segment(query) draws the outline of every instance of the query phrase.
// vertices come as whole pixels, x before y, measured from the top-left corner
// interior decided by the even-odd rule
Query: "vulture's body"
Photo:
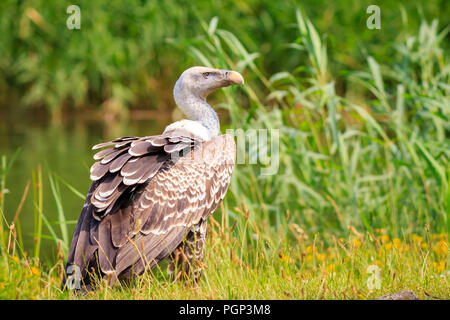
[[[147,268],[152,268],[165,257],[171,257],[168,271],[195,277],[199,275],[201,268],[197,262],[202,260],[208,216],[214,212],[226,193],[234,167],[235,145],[233,137],[219,134],[219,122],[216,114],[206,102],[206,96],[215,89],[234,84],[243,84],[243,78],[236,72],[199,67],[194,67],[185,71],[175,85],[174,94],[178,107],[191,119],[170,124],[161,135],[141,137],[124,137],[94,146],[93,149],[102,149],[93,158],[98,161],[91,167],[92,184],[87,196],[70,247],[66,269],[69,276],[80,278],[80,287],[91,288],[93,276],[108,276],[110,283],[121,277],[127,278],[142,274]]]

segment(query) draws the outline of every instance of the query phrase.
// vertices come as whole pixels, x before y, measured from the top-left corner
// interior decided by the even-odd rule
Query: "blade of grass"
[[[67,225],[65,216],[62,204],[60,191],[59,190],[59,186],[54,180],[52,176],[52,175],[51,171],[48,175],[53,196],[56,204],[58,216],[58,221],[60,228],[63,241],[67,247],[68,241],[69,243]]]
[[[43,202],[43,195],[42,174],[42,170],[39,164],[37,171],[32,172],[33,193],[34,207],[35,207],[34,214],[34,239],[35,245],[34,256],[37,260],[40,255],[41,242],[42,226],[42,222]]]

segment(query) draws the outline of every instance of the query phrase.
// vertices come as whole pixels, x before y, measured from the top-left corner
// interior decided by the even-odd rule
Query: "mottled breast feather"
[[[124,137],[94,146],[93,149],[105,148],[93,156],[97,161],[91,168],[91,178],[93,182],[89,191],[75,231],[68,257],[68,265],[75,264],[81,268],[82,276],[86,277],[86,267],[94,265],[104,273],[113,273],[117,276],[123,273],[141,274],[146,267],[152,267],[168,255],[182,242],[186,232],[213,213],[225,195],[233,172],[236,152],[234,138],[228,135],[221,135],[203,143],[189,133],[179,129],[156,136],[136,137]],[[95,254],[99,260],[94,262]]]

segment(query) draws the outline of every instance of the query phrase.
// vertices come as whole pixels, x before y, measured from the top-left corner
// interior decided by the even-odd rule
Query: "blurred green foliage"
[[[53,115],[66,109],[98,107],[112,105],[122,109],[133,108],[150,108],[165,110],[172,102],[171,89],[176,78],[186,67],[198,63],[184,53],[187,44],[195,44],[207,23],[214,17],[218,17],[218,26],[233,33],[255,56],[254,62],[267,77],[281,70],[293,70],[306,62],[305,57],[287,46],[298,37],[295,16],[296,7],[302,7],[328,43],[329,67],[332,72],[362,68],[366,62],[365,56],[369,54],[381,63],[390,61],[394,48],[390,45],[401,33],[417,29],[423,17],[436,18],[445,25],[448,21],[450,14],[448,1],[427,1],[424,5],[419,1],[362,1],[352,0],[330,1],[292,1],[251,0],[147,1],[140,0],[124,1],[89,1],[5,0],[0,3],[0,108],[35,107],[47,108]],[[366,26],[366,9],[371,3],[381,6],[382,30],[369,30]],[[66,10],[71,3],[81,7],[81,30],[69,30],[66,26],[67,15]],[[345,81],[338,76],[336,89],[343,95],[347,89]]]

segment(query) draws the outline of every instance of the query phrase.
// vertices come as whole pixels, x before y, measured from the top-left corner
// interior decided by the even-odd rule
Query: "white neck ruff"
[[[203,142],[208,141],[213,137],[208,129],[200,123],[196,121],[188,120],[183,120],[172,123],[165,128],[164,133],[175,130],[183,130],[187,132],[187,136],[193,137]]]

